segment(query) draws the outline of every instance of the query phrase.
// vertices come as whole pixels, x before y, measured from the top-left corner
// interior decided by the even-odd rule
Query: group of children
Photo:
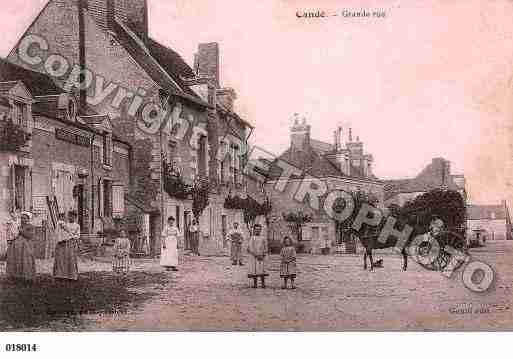
[[[288,283],[290,280],[290,288],[295,290],[295,281],[297,273],[296,258],[296,251],[291,238],[286,236],[283,241],[283,246],[280,253],[280,276],[283,280],[282,289],[288,289]],[[115,240],[112,264],[113,270],[115,273],[124,274],[128,273],[130,268],[130,242],[124,230],[120,230]],[[261,286],[265,287],[264,281]]]

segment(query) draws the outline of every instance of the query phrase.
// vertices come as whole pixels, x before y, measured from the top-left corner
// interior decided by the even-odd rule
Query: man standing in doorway
[[[233,229],[228,232],[227,237],[227,241],[230,241],[231,245],[231,250],[230,254],[231,254],[232,265],[238,265],[236,264],[243,265],[242,260],[242,244],[244,239],[243,237],[243,233],[239,230],[239,226],[238,222],[233,222]]]

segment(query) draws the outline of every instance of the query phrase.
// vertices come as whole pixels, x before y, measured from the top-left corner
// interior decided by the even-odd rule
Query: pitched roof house
[[[155,255],[160,252],[160,227],[164,217],[174,215],[181,226],[187,222],[187,214],[191,212],[191,200],[177,200],[162,191],[164,162],[171,163],[178,168],[185,181],[191,183],[196,179],[224,180],[234,186],[243,187],[242,172],[243,163],[238,158],[235,142],[244,143],[252,126],[234,111],[233,102],[236,96],[234,90],[220,86],[219,56],[218,45],[214,43],[200,44],[194,68],[190,67],[177,52],[149,36],[148,4],[146,0],[49,0],[9,54],[8,61],[37,72],[27,84],[34,84],[34,95],[56,93],[65,86],[69,74],[53,78],[46,84],[36,78],[48,72],[44,62],[50,54],[58,54],[67,60],[71,69],[76,65],[91,72],[92,80],[89,88],[79,90],[79,111],[85,115],[108,114],[112,125],[113,137],[129,142],[133,149],[132,161],[133,165],[132,182],[126,194],[128,205],[153,217],[140,222],[149,223],[144,229],[151,238],[150,245]],[[173,140],[170,127],[160,126],[157,133],[146,133],[141,122],[142,111],[147,103],[172,109],[179,102],[181,111],[179,118],[188,120],[190,125],[183,139]],[[28,64],[20,56],[20,43],[30,35],[42,36],[48,43],[49,51],[40,51],[42,62],[35,65]],[[220,214],[222,210],[209,208],[204,220],[200,220],[204,233],[221,238],[220,225],[207,218],[212,213]],[[224,163],[220,163],[214,155],[222,144],[235,149]],[[208,132],[198,140],[198,148],[189,145],[193,130],[200,127]],[[115,89],[104,98],[97,99],[101,83],[105,92],[112,84]],[[131,108],[138,97],[145,100],[133,116]],[[86,126],[96,126],[94,118],[84,118]],[[95,178],[98,187],[109,178]],[[211,200],[212,207],[220,201]],[[220,215],[214,219],[221,222]]]
[[[443,188],[458,191],[466,201],[465,178],[461,175],[452,175],[450,169],[450,162],[442,158],[434,158],[431,163],[426,166],[415,178],[387,180],[385,182],[385,204],[388,205],[394,203],[401,206],[406,202],[413,199],[419,195],[435,189]]]

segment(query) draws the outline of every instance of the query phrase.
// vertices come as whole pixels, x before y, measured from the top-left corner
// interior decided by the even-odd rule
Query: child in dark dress
[[[290,237],[286,236],[284,239],[284,245],[280,253],[281,257],[280,276],[285,281],[281,289],[286,289],[289,278],[291,283],[291,289],[295,289],[294,281],[296,277],[296,251],[292,241]]]

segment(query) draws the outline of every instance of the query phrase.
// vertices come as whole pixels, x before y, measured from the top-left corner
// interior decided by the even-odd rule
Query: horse
[[[379,234],[362,236],[358,237],[361,243],[365,250],[363,259],[364,261],[364,270],[368,269],[367,268],[367,255],[370,260],[370,268],[371,272],[374,269],[375,263],[373,260],[372,253],[373,249],[380,249],[391,248],[396,247],[397,243],[397,238],[393,237],[389,237],[385,243],[378,241]],[[407,271],[408,259],[408,255],[406,249],[412,240],[409,238],[406,242],[405,240],[404,246],[401,250],[401,254],[403,258],[403,265],[402,267],[403,271]]]

